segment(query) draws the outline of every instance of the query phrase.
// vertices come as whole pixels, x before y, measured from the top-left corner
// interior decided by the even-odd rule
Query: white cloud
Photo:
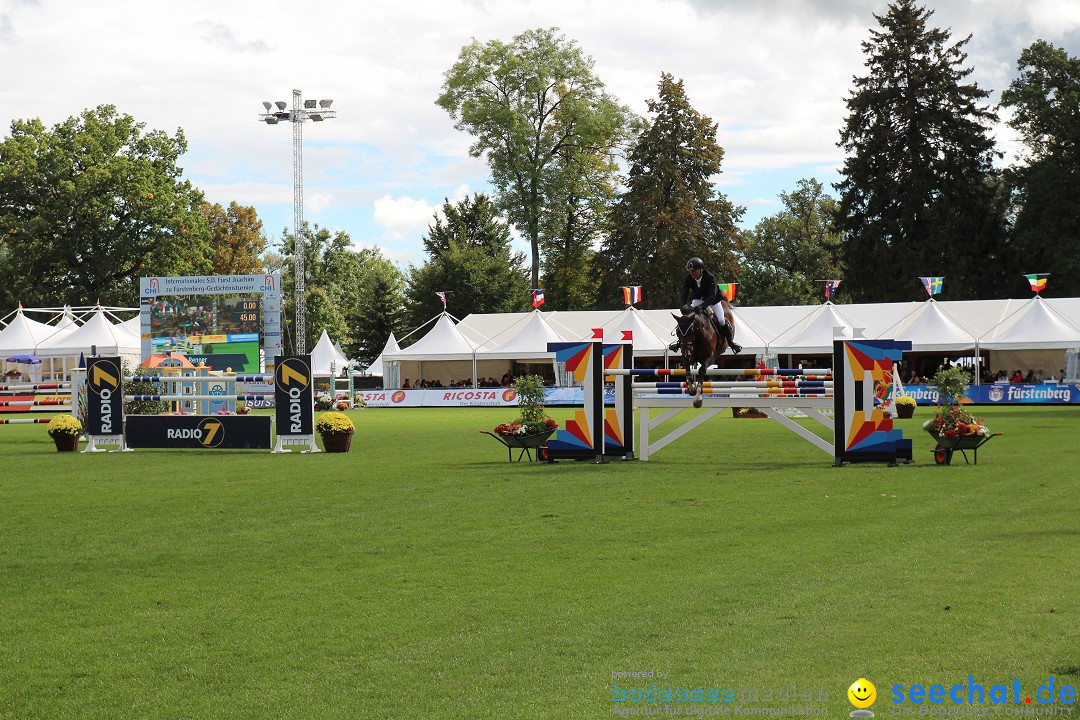
[[[403,237],[408,231],[422,230],[427,227],[434,215],[435,207],[424,199],[418,200],[408,196],[394,197],[388,194],[374,201],[374,217],[376,222],[397,238]]]
[[[754,207],[757,200],[791,190],[805,167],[840,166],[843,155],[836,145],[853,76],[866,73],[860,45],[887,6],[884,0],[536,0],[416,0],[410,3],[355,3],[333,0],[310,4],[300,14],[290,6],[255,0],[189,0],[181,12],[168,3],[143,3],[136,14],[123,2],[87,3],[81,0],[7,2],[0,13],[0,67],[20,68],[0,86],[0,129],[16,118],[39,117],[49,126],[98,104],[111,103],[151,128],[173,133],[182,126],[190,148],[181,162],[187,176],[215,202],[253,204],[274,233],[292,222],[291,126],[258,123],[262,100],[289,100],[292,87],[303,89],[305,98],[334,98],[337,120],[304,126],[305,217],[344,228],[354,239],[381,243],[390,252],[419,257],[420,238],[445,196],[457,200],[489,183],[485,161],[467,155],[471,137],[454,129],[452,119],[435,104],[446,71],[470,39],[507,41],[528,28],[558,26],[596,61],[596,72],[616,97],[642,115],[663,70],[683,79],[692,105],[719,123],[718,139],[726,152],[721,182],[735,203]],[[974,80],[997,95],[1014,76],[1018,53],[1041,36],[1080,56],[1080,3],[1075,0],[954,0],[938,3],[930,24],[951,29],[953,40],[974,34],[968,47]],[[55,48],[78,48],[76,64]],[[994,136],[1007,145],[1009,134],[997,128]]]

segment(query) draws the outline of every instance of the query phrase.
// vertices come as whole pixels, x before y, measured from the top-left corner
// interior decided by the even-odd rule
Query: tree
[[[583,54],[576,42],[566,40],[555,28],[530,30],[514,37],[509,44],[494,40],[484,44],[475,41],[463,47],[456,63],[446,73],[442,93],[436,101],[456,122],[454,127],[475,136],[469,153],[475,157],[486,157],[503,211],[530,242],[532,287],[539,287],[543,217],[548,208],[565,208],[567,180],[580,170],[579,157],[601,157],[612,151],[631,114],[606,93],[603,84],[593,72],[593,60]]]
[[[738,267],[736,257],[737,239],[736,224],[745,209],[733,205],[713,184],[712,178],[721,172],[724,150],[716,141],[717,124],[691,107],[682,82],[663,72],[660,82],[658,99],[648,101],[648,109],[655,117],[645,128],[629,154],[631,164],[626,191],[619,197],[612,211],[612,230],[599,251],[604,270],[600,282],[600,306],[617,306],[620,285],[643,285],[645,307],[672,307],[678,304],[686,261],[698,255],[720,282],[735,281]]]
[[[744,259],[740,296],[747,305],[797,305],[818,303],[823,299],[824,285],[819,280],[835,280],[843,277],[841,260],[841,238],[832,225],[838,205],[834,199],[825,193],[822,184],[813,179],[798,181],[796,191],[780,194],[784,207],[782,211],[759,222],[746,237],[743,255]]]
[[[400,336],[405,322],[405,297],[404,293],[405,277],[393,264],[376,251],[370,259],[364,287],[358,301],[356,315],[349,318],[349,324],[354,342],[352,355],[369,364],[378,357],[391,333]]]
[[[259,256],[265,249],[266,241],[262,231],[262,222],[258,218],[254,207],[240,205],[233,201],[227,210],[219,204],[204,203],[202,209],[207,221],[209,231],[212,256],[211,274],[258,274],[263,272],[264,264]]]
[[[1024,265],[1011,268],[1017,272],[1052,272],[1053,293],[1067,296],[1080,294],[1080,250],[1076,242],[1080,235],[1080,58],[1071,57],[1063,50],[1040,39],[1023,51],[1018,61],[1019,75],[1002,95],[1001,106],[1015,110],[1009,125],[1019,132],[1028,150],[1027,163],[1011,170],[1009,177],[1016,207],[1013,240],[1016,255]]]
[[[185,136],[179,128],[174,137],[157,130],[148,131],[130,115],[120,115],[114,106],[102,105],[47,129],[39,119],[13,121],[10,136],[0,143],[0,235],[3,251],[0,284],[1,301],[9,305],[20,299],[32,304],[83,304],[93,301],[130,305],[137,303],[139,276],[205,274],[210,270],[209,236],[202,210],[202,194],[182,178],[178,160],[186,150]]]
[[[917,276],[944,275],[949,297],[988,297],[1000,292],[1006,256],[1003,188],[991,165],[997,154],[987,129],[997,116],[982,103],[990,93],[963,81],[972,71],[963,67],[969,37],[951,44],[949,31],[926,27],[932,13],[909,0],[896,0],[884,16],[875,16],[882,29],[871,31],[871,39],[862,44],[869,74],[854,80],[855,88],[846,101],[849,113],[838,144],[848,152],[842,173],[838,227],[845,235],[844,259],[848,270],[843,288],[856,300],[909,300],[918,287]]]
[[[341,269],[350,265],[349,251],[352,239],[343,231],[332,234],[326,229],[304,223],[303,229],[305,257],[305,314],[306,324],[305,347],[313,348],[324,328],[337,341],[344,344],[349,341],[346,319],[348,309],[344,294],[339,287],[339,279],[348,275]],[[283,343],[289,353],[295,350],[295,318],[297,298],[295,292],[295,236],[286,229],[283,233],[282,252],[286,259],[282,276],[282,313]]]
[[[599,283],[594,246],[606,234],[608,215],[616,193],[613,160],[608,157],[578,155],[572,161],[575,169],[568,168],[561,174],[565,179],[558,202],[545,213],[542,228],[544,254],[542,287],[545,291],[545,308],[551,310],[581,310],[594,307]]]
[[[529,284],[523,267],[524,255],[511,251],[509,226],[498,218],[495,206],[485,194],[479,194],[453,205],[447,200],[442,207],[443,219],[437,213],[423,241],[430,258],[422,266],[410,268],[406,295],[408,299],[407,315],[410,326],[420,325],[443,308],[436,292],[448,292],[449,307],[455,316],[464,317],[469,314],[524,311],[529,308]]]

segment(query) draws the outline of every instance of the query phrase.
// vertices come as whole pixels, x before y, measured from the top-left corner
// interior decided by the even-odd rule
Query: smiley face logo
[[[876,701],[876,688],[872,683],[864,678],[860,678],[851,685],[848,690],[848,698],[852,705],[857,708],[864,709],[869,707]]]

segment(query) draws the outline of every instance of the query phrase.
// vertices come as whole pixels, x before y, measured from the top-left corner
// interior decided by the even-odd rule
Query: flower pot
[[[79,444],[79,436],[58,436],[53,437],[54,442],[57,452],[74,452],[78,450]]]
[[[349,432],[331,433],[325,433],[321,435],[325,451],[329,453],[337,452],[340,453],[346,453],[350,451],[352,438],[355,431],[347,431]]]
[[[555,429],[529,435],[516,435],[500,436],[508,447],[517,448],[537,448],[544,444],[555,431]]]
[[[914,411],[916,406],[907,404],[896,404],[895,407],[897,417],[903,419],[908,419],[913,417]]]

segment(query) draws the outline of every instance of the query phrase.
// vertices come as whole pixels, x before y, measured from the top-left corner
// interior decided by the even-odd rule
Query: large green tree
[[[823,301],[824,285],[820,280],[837,280],[843,277],[841,254],[841,236],[834,230],[833,223],[838,206],[834,198],[825,193],[823,185],[813,178],[798,181],[795,191],[780,194],[784,209],[760,221],[751,232],[746,233],[743,252],[743,268],[740,298],[747,305],[796,305],[817,303]]]
[[[264,264],[259,255],[265,251],[266,240],[262,230],[262,223],[253,207],[240,205],[233,200],[227,209],[219,204],[204,203],[202,210],[206,218],[209,231],[212,256],[211,274],[257,274],[263,272]]]
[[[584,167],[613,176],[614,165],[594,162],[611,154],[629,121],[630,112],[609,95],[593,70],[594,63],[574,41],[568,40],[555,28],[529,30],[514,37],[509,44],[495,40],[483,44],[475,40],[461,49],[458,61],[446,72],[442,93],[435,102],[455,119],[455,127],[475,137],[469,153],[487,159],[500,206],[531,245],[531,285],[540,286],[541,250],[545,229],[551,232],[552,245],[587,242],[587,232],[564,233],[566,225],[544,219],[547,212],[561,213],[588,203],[587,194],[604,186],[602,182],[571,188],[567,184],[579,177]],[[553,253],[552,264],[578,261],[580,252]]]
[[[361,254],[366,256],[364,276],[355,314],[348,317],[353,344],[350,356],[358,358],[369,364],[378,357],[391,333],[400,337],[405,326],[405,277],[394,265],[377,251],[364,250]]]
[[[627,188],[613,207],[611,234],[603,241],[600,251],[600,307],[616,307],[621,301],[620,285],[643,285],[644,307],[672,307],[678,304],[687,259],[698,255],[721,283],[737,281],[737,223],[745,209],[732,204],[715,186],[712,179],[721,172],[724,150],[716,141],[717,124],[691,107],[682,82],[663,72],[659,85],[658,99],[648,101],[648,109],[653,116],[631,149]]]
[[[324,328],[334,340],[345,345],[351,341],[346,318],[349,313],[352,296],[340,286],[351,277],[350,271],[356,267],[351,248],[351,238],[343,230],[332,234],[328,229],[306,223],[301,230],[304,240],[306,349],[313,348]],[[282,270],[282,310],[283,342],[287,351],[292,352],[297,347],[295,321],[297,297],[295,291],[295,235],[284,229],[281,244],[282,254],[285,260]]]
[[[406,294],[408,302],[407,315],[410,326],[419,326],[443,308],[438,292],[447,293],[449,311],[457,317],[464,317],[469,314],[524,311],[530,307],[529,282],[523,266],[524,254],[512,251],[509,227],[500,219],[494,203],[483,193],[455,204],[445,200],[441,216],[437,213],[422,242],[430,258],[422,266],[410,268]]]
[[[1069,56],[1065,50],[1041,40],[1024,49],[1018,61],[1019,75],[1002,95],[1001,105],[1014,111],[1009,124],[1019,132],[1028,150],[1027,162],[1009,172],[1016,207],[1013,240],[1020,265],[1013,267],[1016,272],[1048,272],[1052,274],[1048,288],[1055,295],[1080,295],[1080,140],[1080,58]],[[1015,288],[1024,280],[1014,277],[1008,287]]]
[[[107,104],[48,128],[38,119],[13,121],[10,135],[0,143],[0,304],[9,306],[20,299],[30,304],[84,304],[98,300],[106,304],[137,304],[139,276],[205,274],[211,269],[210,241],[201,193],[183,178],[179,160],[187,146],[181,129],[173,136],[145,126]]]
[[[972,70],[964,67],[968,37],[952,43],[949,31],[927,26],[932,12],[910,0],[896,0],[884,16],[874,16],[880,25],[863,44],[868,74],[854,79],[854,89],[846,100],[848,113],[839,144],[847,153],[838,190],[840,194],[839,228],[845,235],[845,290],[855,300],[878,301],[913,299],[919,293],[917,276],[945,276],[945,297],[964,298],[992,297],[1002,292],[1001,280],[1006,269],[1005,194],[992,166],[996,153],[988,129],[997,116],[983,103],[990,93],[965,80]]]

